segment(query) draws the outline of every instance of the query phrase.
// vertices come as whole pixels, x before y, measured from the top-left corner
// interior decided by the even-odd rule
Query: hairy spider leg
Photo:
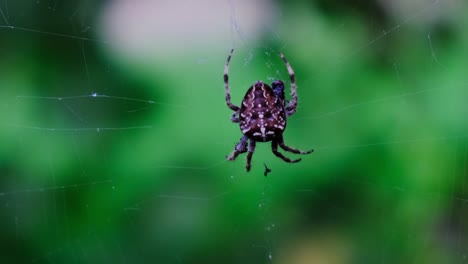
[[[238,123],[240,122],[240,118],[239,117],[238,112],[234,112],[236,113],[233,113],[231,117],[231,121],[234,123]]]
[[[253,154],[255,150],[256,145],[256,141],[251,139],[248,148],[247,161],[246,168],[247,172],[249,172],[251,167],[251,161]]]
[[[236,159],[239,154],[247,152],[247,145],[248,137],[244,135],[240,140],[240,142],[236,144],[234,151],[228,156],[227,155],[226,159],[232,161]]]
[[[285,64],[288,71],[290,77],[291,87],[291,94],[292,100],[287,103],[289,104],[285,107],[286,113],[288,117],[292,115],[296,112],[297,106],[297,89],[295,77],[295,74],[291,66],[283,54],[284,53],[279,52],[280,55]]]
[[[291,163],[295,163],[301,161],[301,158],[293,160],[285,156],[280,152],[277,150],[278,144],[278,142],[275,138],[272,142],[272,151],[274,155],[280,158],[286,162]]]
[[[224,82],[226,97],[226,102],[228,107],[232,110],[237,112],[240,108],[237,106],[231,103],[231,98],[228,77],[229,65],[234,49],[231,49],[231,51],[227,59],[227,61],[225,65],[224,74]]]
[[[308,151],[304,151],[285,145],[284,140],[282,136],[282,134],[277,140],[279,144],[279,145],[283,150],[297,154],[309,154],[313,152],[315,151],[313,149]]]

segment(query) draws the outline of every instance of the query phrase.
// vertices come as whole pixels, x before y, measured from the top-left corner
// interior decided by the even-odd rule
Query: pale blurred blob
[[[209,0],[193,1],[189,0],[167,1],[145,1],[115,0],[109,2],[103,10],[100,23],[102,38],[112,43],[118,53],[130,58],[147,59],[156,56],[176,56],[196,50],[218,50],[223,52],[242,42],[252,42],[259,38],[266,25],[270,25],[274,18],[278,16],[275,8],[270,0]]]
[[[449,22],[458,10],[462,10],[462,1],[458,0],[410,0],[412,1],[404,0],[379,0],[380,3],[385,10],[399,22],[416,26],[424,27],[429,26],[437,25],[437,24]]]
[[[310,234],[295,238],[280,249],[277,257],[275,263],[282,264],[343,264],[352,263],[352,246],[348,239],[344,237],[342,233],[339,233],[332,230],[328,230],[317,234]]]

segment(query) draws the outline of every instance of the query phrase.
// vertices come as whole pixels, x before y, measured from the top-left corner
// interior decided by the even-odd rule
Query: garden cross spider
[[[256,81],[247,91],[240,107],[231,103],[231,98],[228,77],[229,63],[234,49],[232,49],[227,59],[224,72],[224,81],[227,106],[236,113],[231,116],[231,121],[235,123],[239,123],[243,135],[239,143],[237,143],[234,150],[226,159],[231,161],[235,160],[239,154],[248,152],[247,159],[246,170],[250,172],[252,156],[255,150],[256,142],[265,142],[272,141],[272,153],[286,162],[293,163],[299,162],[301,158],[292,160],[278,151],[278,144],[283,150],[298,154],[308,154],[314,151],[302,151],[285,145],[282,135],[286,127],[287,118],[296,112],[297,104],[297,95],[294,71],[284,56],[280,51],[279,54],[284,62],[290,76],[292,100],[286,104],[284,92],[284,83],[280,80],[276,80],[272,83],[272,87],[261,81]]]

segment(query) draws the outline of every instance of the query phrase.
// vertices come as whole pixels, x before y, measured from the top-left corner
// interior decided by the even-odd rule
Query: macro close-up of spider
[[[240,107],[231,103],[231,98],[228,73],[229,69],[229,65],[234,49],[232,49],[227,59],[224,72],[224,81],[227,106],[234,112],[230,119],[234,123],[239,123],[240,128],[243,135],[230,155],[226,159],[232,161],[236,159],[238,155],[247,152],[247,159],[246,170],[250,172],[252,157],[256,146],[256,142],[267,142],[271,141],[271,147],[274,155],[289,163],[297,163],[302,159],[290,159],[278,151],[278,144],[283,150],[297,154],[310,154],[314,150],[304,151],[288,146],[284,143],[283,134],[286,128],[287,118],[294,114],[297,108],[297,90],[294,71],[285,57],[280,51],[279,54],[285,64],[290,77],[291,87],[291,99],[288,103],[285,98],[284,89],[284,82],[280,80],[273,81],[271,87],[267,84],[258,80],[248,89],[243,99]]]

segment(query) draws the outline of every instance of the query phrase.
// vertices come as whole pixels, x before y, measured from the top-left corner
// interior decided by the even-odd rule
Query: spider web
[[[0,171],[0,227],[2,235],[0,263],[132,263],[136,262],[187,263],[207,262],[286,263],[465,263],[467,254],[466,221],[468,194],[465,188],[468,148],[465,64],[463,51],[467,37],[463,30],[464,13],[468,8],[462,1],[355,1],[347,5],[320,1],[313,3],[294,3],[263,1],[207,1],[196,5],[187,3],[111,1],[107,3],[48,1],[21,1],[1,0],[0,5],[0,124],[1,128]],[[230,67],[230,80],[233,102],[239,104],[247,88],[256,80],[271,82],[276,79],[289,80],[285,66],[277,54],[281,49],[296,72],[299,97],[298,112],[289,119],[285,137],[286,144],[303,149],[316,149],[297,164],[287,164],[273,156],[268,144],[257,144],[250,173],[245,173],[245,155],[232,162],[224,161],[241,135],[237,125],[228,121],[231,113],[225,105],[222,72],[230,48],[235,48]],[[272,171],[264,178],[264,163]]]

